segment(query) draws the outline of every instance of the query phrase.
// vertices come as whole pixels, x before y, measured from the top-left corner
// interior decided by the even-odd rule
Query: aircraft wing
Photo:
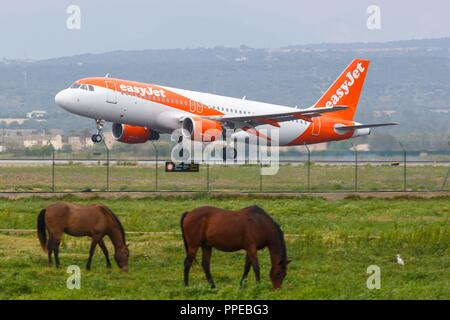
[[[346,130],[360,129],[376,127],[388,126],[397,125],[400,123],[393,122],[391,123],[387,123],[369,124],[361,124],[349,126],[341,126],[334,128],[337,130],[348,131]]]
[[[335,112],[349,108],[345,106],[330,106],[332,107],[312,108],[314,107],[299,110],[295,110],[287,112],[269,113],[264,113],[248,115],[233,115],[219,116],[207,117],[207,118],[218,121],[223,122],[227,122],[234,123],[238,125],[246,124],[250,124],[252,126],[256,126],[266,124],[272,125],[279,128],[279,122],[282,122],[300,119],[311,122],[313,117],[318,117],[325,113]]]

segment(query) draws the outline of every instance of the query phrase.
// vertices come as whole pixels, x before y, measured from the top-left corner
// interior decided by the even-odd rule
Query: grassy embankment
[[[64,199],[81,203],[103,203],[111,207],[119,216],[127,230],[131,253],[129,274],[122,274],[116,267],[107,273],[102,252],[97,248],[92,271],[84,271],[89,245],[89,239],[65,236],[61,249],[62,268],[58,270],[47,268],[46,255],[40,248],[35,233],[0,232],[0,299],[222,299],[414,299],[450,299],[450,198],[428,199],[348,199],[337,201],[307,198],[247,198],[209,197],[201,195],[193,199],[173,198],[135,199],[103,199],[87,200],[71,197]],[[232,253],[213,252],[212,270],[218,289],[211,290],[205,280],[200,265],[194,266],[191,276],[191,287],[186,289],[182,284],[182,266],[184,250],[179,233],[179,220],[182,212],[205,203],[232,209],[257,204],[266,209],[278,221],[285,233],[289,257],[292,261],[283,288],[278,291],[271,290],[268,274],[270,268],[267,250],[260,252],[262,283],[258,287],[251,272],[247,285],[241,289],[238,283],[243,270],[244,252]],[[0,200],[0,229],[34,229],[39,210],[57,199],[29,198],[17,200]],[[80,265],[82,270],[81,290],[67,290],[66,285],[66,267],[73,264]],[[366,286],[368,265],[378,265],[381,269],[381,290],[368,290]],[[398,252],[404,259],[407,265],[401,266],[394,261]],[[138,234],[139,231],[156,233]]]

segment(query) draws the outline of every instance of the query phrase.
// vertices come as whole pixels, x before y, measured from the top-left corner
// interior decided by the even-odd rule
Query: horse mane
[[[277,233],[277,237],[279,241],[280,250],[281,254],[281,260],[287,261],[287,251],[285,242],[284,238],[284,234],[280,227],[278,223],[276,223],[274,219],[263,209],[256,205],[254,205],[247,208],[250,212],[262,215],[269,219],[272,223],[274,226]]]
[[[124,243],[126,243],[125,232],[122,224],[118,218],[112,211],[112,210],[105,206],[101,206],[106,210],[106,212],[110,214],[118,225],[119,227],[119,229],[123,238]]]

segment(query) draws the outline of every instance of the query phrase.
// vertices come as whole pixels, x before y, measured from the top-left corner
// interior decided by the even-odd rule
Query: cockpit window
[[[88,90],[88,88],[86,84],[82,84],[84,85],[81,85],[80,89],[84,90]]]
[[[92,85],[88,85],[89,91],[94,91],[94,87]]]
[[[74,83],[69,87],[72,88],[80,88],[81,85],[76,83]]]

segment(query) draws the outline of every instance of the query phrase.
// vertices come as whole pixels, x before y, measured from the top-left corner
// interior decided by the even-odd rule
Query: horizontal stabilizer
[[[363,124],[348,126],[340,126],[336,127],[336,130],[340,130],[344,131],[356,129],[360,129],[377,127],[388,126],[397,125],[400,123],[393,122],[392,123],[388,123],[370,124]]]

